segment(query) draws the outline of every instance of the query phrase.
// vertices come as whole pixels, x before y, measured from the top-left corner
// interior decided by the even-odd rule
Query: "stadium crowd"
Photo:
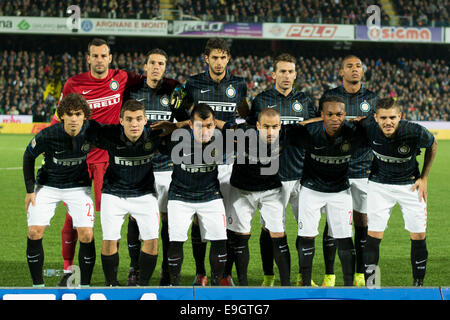
[[[84,53],[80,51],[71,54],[66,52],[60,55],[48,54],[43,51],[22,51],[4,50],[0,55],[0,114],[32,114],[35,122],[49,121],[56,107],[62,87],[69,77],[88,70]],[[399,58],[395,62],[379,59],[365,59],[365,85],[382,96],[389,95],[400,100],[405,118],[413,120],[448,121],[450,112],[449,85],[449,64],[444,60],[426,60]],[[341,58],[332,57],[324,58],[308,58],[300,56],[298,60],[298,75],[295,85],[299,90],[304,91],[317,101],[325,90],[341,85],[339,70]],[[230,72],[246,79],[250,100],[272,84],[271,73],[272,58],[268,56],[234,56],[229,65]],[[206,65],[201,57],[181,54],[176,56],[170,56],[167,77],[174,78],[184,83],[189,76],[206,70]],[[145,54],[136,52],[114,54],[111,67],[133,71],[143,75]]]
[[[380,1],[335,0],[331,1],[305,0],[198,0],[173,0],[174,7],[185,15],[199,18],[203,20],[215,20],[233,22],[282,22],[315,23],[365,24],[368,16],[366,11],[368,6],[376,4],[381,8],[382,25],[392,24],[389,15],[384,11]],[[154,0],[137,1],[133,0],[79,0],[73,1],[37,0],[24,0],[20,1],[0,1],[0,16],[31,16],[62,17],[66,16],[67,5],[71,4],[80,6],[82,17],[88,18],[149,19],[160,16],[160,0]],[[449,21],[450,1],[443,1],[393,0],[395,15],[405,17],[399,22],[404,25],[431,26],[448,26]]]

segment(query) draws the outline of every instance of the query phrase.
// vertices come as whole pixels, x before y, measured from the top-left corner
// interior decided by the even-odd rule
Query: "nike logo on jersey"
[[[326,148],[326,146],[316,147],[315,145],[314,149],[316,150],[320,150]]]
[[[382,145],[382,143],[379,143],[375,141],[373,141],[373,144],[376,145]]]
[[[82,93],[84,95],[92,91],[93,90],[85,90],[87,91],[83,90]]]
[[[200,93],[203,93],[201,94],[211,91],[210,89],[202,89],[201,88]]]
[[[145,98],[141,98],[143,99],[136,99],[136,101],[140,102],[145,100]]]
[[[273,108],[277,106],[276,104],[274,105],[268,105],[267,108]]]

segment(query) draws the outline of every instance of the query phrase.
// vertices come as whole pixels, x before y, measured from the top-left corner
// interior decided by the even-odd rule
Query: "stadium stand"
[[[83,52],[79,51],[70,53],[52,54],[41,51],[24,51],[4,50],[0,57],[0,114],[33,114],[33,121],[48,121],[57,103],[62,86],[69,77],[88,70]],[[448,121],[450,110],[449,97],[448,62],[441,60],[425,60],[400,57],[394,62],[381,59],[365,59],[364,63],[366,67],[365,84],[381,95],[397,97],[404,108],[405,118],[415,120]],[[298,56],[298,77],[295,85],[298,89],[306,92],[317,100],[325,90],[340,85],[339,68],[341,59],[332,56],[323,58]],[[249,98],[253,97],[271,85],[271,56],[234,56],[228,69],[234,74],[246,78],[249,90]],[[205,65],[200,56],[180,55],[170,56],[167,77],[175,78],[184,83],[189,75],[205,71]],[[144,73],[145,54],[138,52],[121,52],[114,55],[111,67],[133,71],[137,73]]]
[[[368,15],[365,9],[370,5],[378,5],[381,9],[381,25],[391,25],[395,24],[414,26],[449,26],[450,1],[444,1],[392,0],[393,12],[388,12],[383,5],[383,1],[334,0],[330,1],[306,0],[197,0],[173,0],[172,4],[174,10],[180,10],[185,17],[206,21],[249,22],[276,22],[321,23],[356,24],[364,25]],[[129,0],[95,0],[91,1],[83,0],[70,1],[71,5],[79,5],[84,18],[141,19],[149,19],[161,16],[160,7],[160,0],[147,0],[143,1]],[[18,2],[0,1],[0,16],[31,16],[64,17],[66,8],[70,4],[66,1],[42,0],[27,0]]]

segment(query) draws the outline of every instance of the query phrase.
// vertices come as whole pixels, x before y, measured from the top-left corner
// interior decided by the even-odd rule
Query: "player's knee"
[[[283,238],[285,236],[285,232],[270,232],[271,239],[272,238]]]
[[[411,240],[424,240],[426,237],[426,233],[410,233],[410,236]]]
[[[115,254],[118,250],[118,241],[116,240],[103,240],[102,247],[102,254],[105,255],[111,255]]]
[[[38,240],[43,238],[45,227],[37,226],[30,226],[28,229],[28,233],[27,235],[30,240]]]
[[[147,254],[152,255],[157,255],[158,253],[158,239],[152,239],[150,240],[144,240],[143,243],[142,251]]]
[[[77,228],[79,241],[83,243],[89,243],[93,241],[94,236],[93,229],[91,228]]]

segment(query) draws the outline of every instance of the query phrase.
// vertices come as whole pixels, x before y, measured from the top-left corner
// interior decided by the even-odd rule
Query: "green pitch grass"
[[[0,287],[28,287],[32,284],[26,260],[26,242],[27,232],[26,213],[24,205],[25,189],[21,167],[23,153],[32,136],[28,135],[0,135],[0,256]],[[428,186],[428,216],[427,243],[429,254],[425,286],[450,286],[449,258],[450,254],[450,221],[449,217],[450,199],[449,195],[450,179],[449,165],[450,161],[450,141],[439,141],[437,157],[431,171]],[[380,249],[381,285],[385,287],[400,286],[410,286],[412,282],[410,259],[410,245],[409,234],[405,229],[399,208],[397,205],[393,212]],[[45,253],[44,268],[62,269],[63,265],[61,254],[61,230],[64,220],[65,211],[62,204],[58,208],[49,228],[45,232],[43,244]],[[260,286],[263,279],[259,248],[259,236],[260,230],[259,215],[255,214],[250,242],[249,286]],[[292,266],[291,271],[293,284],[295,284],[298,271],[298,259],[295,243],[297,227],[289,208],[287,223],[287,232],[291,255]],[[91,286],[104,286],[104,280],[100,257],[102,237],[99,212],[96,214],[95,235],[97,259]],[[316,249],[313,270],[313,280],[318,284],[322,283],[324,270],[322,248],[322,234],[325,218],[323,215],[320,226],[320,234],[316,239]],[[190,238],[184,245],[184,261],[181,281],[181,285],[191,285],[195,274],[195,266],[192,253]],[[127,221],[122,227],[122,238],[119,249],[120,267],[118,274],[119,282],[125,284],[128,275],[129,259],[126,240]],[[158,286],[161,266],[161,248],[158,264],[149,285]],[[337,286],[343,285],[341,266],[337,256],[335,266]],[[46,287],[56,286],[60,278],[45,278]],[[209,245],[205,261],[208,273],[210,269],[208,259]],[[275,266],[276,281],[274,285],[279,285],[278,271]],[[74,263],[78,264],[78,245]],[[41,162],[39,157],[35,164],[39,166]],[[233,274],[236,281],[236,274],[233,268]]]

